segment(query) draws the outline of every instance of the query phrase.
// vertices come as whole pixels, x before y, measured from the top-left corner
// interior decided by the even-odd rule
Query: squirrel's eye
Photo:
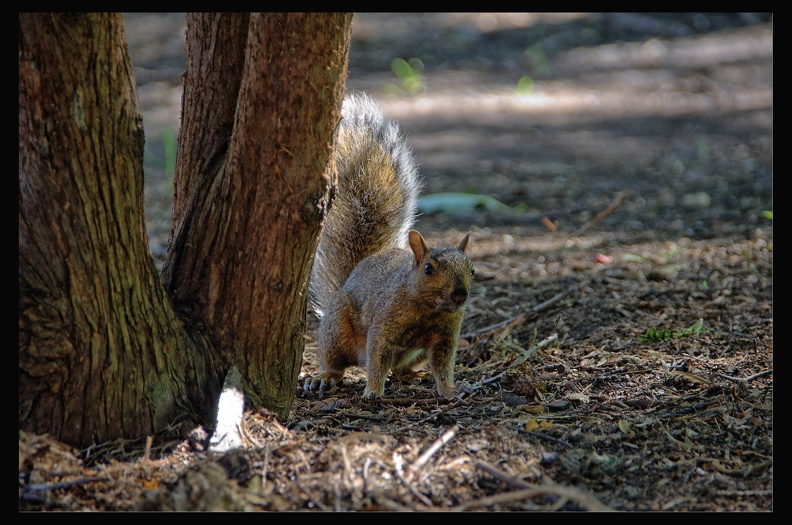
[[[424,267],[424,272],[426,275],[430,275],[433,274],[434,270],[434,269],[430,263],[426,263]]]
[[[476,271],[475,267],[471,267],[471,276],[475,275]]]

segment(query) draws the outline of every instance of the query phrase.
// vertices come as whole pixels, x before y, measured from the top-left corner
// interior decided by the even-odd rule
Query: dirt
[[[464,191],[481,205],[421,214],[417,227],[433,243],[453,243],[472,231],[468,250],[478,270],[464,324],[455,377],[468,393],[459,401],[438,400],[429,374],[408,382],[389,381],[382,401],[362,400],[365,377],[360,369],[349,370],[344,385],[321,400],[298,390],[289,421],[281,422],[255,407],[245,415],[246,448],[220,455],[206,451],[206,433],[197,428],[184,442],[112,442],[77,451],[46,437],[19,433],[19,510],[280,510],[726,511],[765,512],[773,511],[773,20],[768,14],[367,14],[356,17],[348,89],[368,91],[408,133],[425,182],[424,195]],[[167,239],[170,193],[168,149],[178,126],[185,18],[178,14],[129,14],[127,30],[146,130],[146,210],[153,255],[160,261]],[[315,323],[311,321],[302,375],[313,371]],[[412,75],[397,76],[390,67],[392,58],[412,59]]]

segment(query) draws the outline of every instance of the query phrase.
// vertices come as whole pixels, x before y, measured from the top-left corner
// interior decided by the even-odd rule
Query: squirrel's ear
[[[458,247],[459,250],[464,252],[465,249],[469,240],[470,235],[469,231],[459,244]]]
[[[415,266],[418,266],[426,253],[428,252],[428,248],[422,235],[417,230],[410,230],[408,234],[409,240],[409,244],[414,255]]]

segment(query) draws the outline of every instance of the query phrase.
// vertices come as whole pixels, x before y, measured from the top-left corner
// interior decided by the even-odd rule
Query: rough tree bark
[[[246,15],[202,14],[188,16],[188,63],[179,159],[174,180],[177,196],[168,256],[163,269],[164,281],[175,303],[200,323],[210,326],[213,338],[243,374],[248,398],[284,417],[289,413],[303,356],[307,281],[329,195],[327,165],[337,124],[346,74],[351,14],[310,13],[251,14],[246,32]]]
[[[40,14],[19,15],[19,429],[49,434],[78,446],[111,439],[142,437],[165,429],[181,418],[209,419],[226,371],[232,364],[241,370],[251,397],[285,419],[292,401],[302,353],[306,281],[330,187],[327,166],[345,78],[351,15],[199,15],[190,18],[190,53],[180,138],[174,227],[162,282],[149,254],[143,214],[143,130],[120,14]]]
[[[162,427],[193,406],[204,403],[204,394],[194,386],[208,383],[203,356],[193,359],[193,349],[180,321],[173,314],[149,253],[143,215],[143,132],[131,65],[127,56],[122,17],[110,14],[73,15],[20,14],[19,71],[19,428],[51,434],[71,443],[86,444],[95,439],[133,436]]]

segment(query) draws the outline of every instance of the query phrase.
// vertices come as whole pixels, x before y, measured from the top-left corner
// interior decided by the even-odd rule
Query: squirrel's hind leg
[[[305,378],[303,385],[304,392],[305,391],[312,394],[317,394],[321,397],[324,393],[329,391],[336,387],[343,380],[344,370],[340,371],[326,371],[310,377]]]
[[[321,319],[318,334],[317,362],[318,371],[316,375],[305,379],[303,388],[306,392],[317,393],[321,396],[326,392],[331,390],[342,381],[346,368],[360,363],[362,358],[365,363],[365,338],[357,333],[354,320],[350,317],[351,307],[351,300],[344,291],[340,291],[333,298],[325,316]]]

